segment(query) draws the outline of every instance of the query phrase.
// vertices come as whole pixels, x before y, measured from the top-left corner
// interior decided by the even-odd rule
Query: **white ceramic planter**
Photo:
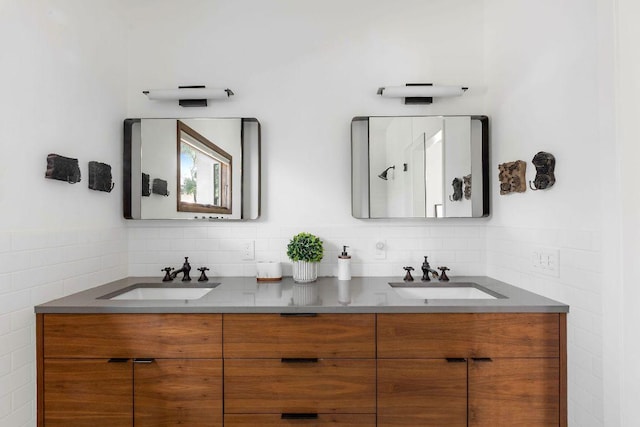
[[[300,283],[306,283],[315,281],[317,279],[317,275],[318,263],[315,263],[303,261],[297,261],[292,263],[293,269],[293,278],[295,282]]]

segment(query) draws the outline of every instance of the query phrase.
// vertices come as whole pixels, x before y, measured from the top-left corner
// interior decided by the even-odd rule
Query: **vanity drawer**
[[[560,357],[560,315],[556,313],[485,313],[429,314],[378,314],[377,322],[378,358],[436,358],[459,357]]]
[[[345,414],[376,413],[376,365],[374,359],[309,359],[305,360],[295,359],[290,361],[277,359],[251,359],[233,360],[225,359],[224,376],[224,413],[260,413],[264,414],[299,413],[341,413]]]
[[[44,319],[44,358],[142,358],[146,357],[161,358],[222,358],[222,319],[220,314],[45,314]]]
[[[224,422],[225,427],[253,427],[257,426],[264,427],[366,427],[376,427],[376,416],[373,414],[317,414],[317,417],[303,418],[295,418],[295,415],[259,414],[229,414],[225,415]]]
[[[341,358],[375,358],[375,314],[224,314],[224,358],[231,358],[330,357]]]

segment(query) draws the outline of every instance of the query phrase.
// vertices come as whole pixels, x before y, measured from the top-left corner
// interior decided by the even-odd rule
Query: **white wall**
[[[638,397],[640,393],[640,344],[637,327],[640,323],[640,313],[637,304],[640,299],[640,290],[638,283],[640,268],[638,261],[640,254],[640,195],[635,184],[637,180],[637,162],[640,157],[638,118],[640,114],[638,99],[640,92],[640,53],[638,49],[640,30],[637,24],[640,17],[640,3],[628,0],[617,0],[615,12],[617,49],[616,90],[617,97],[616,101],[617,115],[616,125],[618,141],[617,147],[619,172],[611,181],[619,185],[619,197],[616,201],[621,203],[622,214],[615,218],[617,227],[611,227],[619,238],[621,259],[613,266],[620,269],[620,273],[613,276],[622,279],[613,285],[612,294],[604,308],[612,318],[608,332],[612,333],[610,366],[622,373],[619,385],[612,381],[607,382],[608,390],[615,386],[622,386],[611,391],[621,391],[620,407],[611,407],[611,418],[615,419],[615,411],[619,409],[622,425],[632,425],[637,424]]]
[[[384,274],[401,275],[402,265],[419,264],[422,255],[432,255],[435,262],[450,263],[456,273],[484,273],[482,245],[478,246],[478,221],[449,221],[445,225],[462,225],[454,229],[434,228],[422,222],[362,221],[351,218],[350,121],[356,115],[483,114],[483,3],[472,0],[454,0],[373,2],[364,0],[308,2],[289,0],[258,0],[228,1],[192,0],[185,2],[144,0],[128,6],[129,35],[128,112],[129,117],[232,116],[257,117],[262,124],[263,151],[262,216],[258,222],[245,224],[171,224],[168,230],[153,224],[128,222],[131,231],[130,274],[157,274],[159,268],[178,263],[186,254],[210,266],[215,274],[254,274],[253,261],[242,260],[242,246],[248,241],[255,241],[256,259],[286,261],[285,246],[291,236],[301,231],[316,231],[327,244],[321,274],[337,274],[338,248],[348,244],[353,250],[354,273],[369,275]],[[464,84],[472,87],[462,98],[437,100],[430,106],[404,106],[401,100],[383,99],[375,93],[379,86],[423,81],[444,84]],[[189,84],[204,84],[211,87],[229,87],[237,94],[228,101],[213,101],[211,107],[185,109],[171,103],[149,102],[141,91],[152,88],[168,88]],[[389,252],[386,261],[374,259],[375,241],[386,240]]]
[[[604,425],[603,360],[603,320],[602,297],[606,289],[601,261],[603,247],[602,242],[603,206],[600,201],[606,191],[601,179],[611,165],[602,161],[601,146],[608,141],[600,136],[599,80],[613,77],[599,75],[600,52],[597,41],[596,1],[592,0],[541,1],[485,0],[486,102],[486,113],[492,118],[492,218],[487,229],[487,274],[571,305],[571,312],[568,317],[569,397],[569,425],[584,427]],[[499,163],[517,160],[528,161],[527,179],[532,180],[535,175],[531,160],[538,151],[550,151],[556,158],[556,185],[548,191],[533,191],[505,196],[499,196],[496,168]],[[535,273],[531,266],[532,251],[540,247],[548,247],[559,250],[559,277],[551,277]]]
[[[0,175],[0,203],[2,210],[0,225],[0,427],[35,426],[35,337],[33,305],[122,277],[126,274],[127,250],[126,230],[118,213],[121,209],[121,120],[126,108],[125,89],[126,68],[122,61],[125,48],[124,31],[119,1],[109,0],[86,1],[80,0],[3,0],[0,4],[0,115],[2,122],[0,137],[4,155]],[[79,158],[83,181],[73,185],[44,178],[48,153],[54,153]],[[92,160],[111,164],[116,188],[110,193],[88,190],[87,163]]]

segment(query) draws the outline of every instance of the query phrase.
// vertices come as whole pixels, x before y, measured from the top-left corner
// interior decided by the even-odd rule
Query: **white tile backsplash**
[[[337,258],[344,244],[352,255],[352,274],[361,276],[392,275],[403,276],[402,266],[411,265],[418,271],[425,255],[429,256],[429,262],[440,265],[445,264],[451,268],[451,275],[484,274],[484,226],[430,226],[422,224],[411,226],[293,226],[277,227],[271,226],[219,225],[207,226],[167,226],[161,230],[143,225],[129,226],[129,276],[152,275],[156,277],[164,266],[178,267],[182,262],[184,256],[188,256],[192,265],[201,264],[211,267],[211,275],[227,276],[232,275],[253,276],[255,272],[255,261],[281,261],[285,266],[285,274],[289,271],[287,266],[286,247],[291,237],[303,230],[319,236],[324,241],[325,255],[319,267],[319,275],[337,276]],[[375,243],[379,240],[385,240],[387,245],[386,258],[381,260],[375,258]],[[246,242],[254,242],[256,260],[244,260],[243,249]]]
[[[0,233],[0,263],[2,270],[0,277],[0,426],[18,427],[35,425],[35,315],[33,309],[35,305],[107,282],[127,276],[128,249],[125,228],[107,228],[94,230],[67,230]]]

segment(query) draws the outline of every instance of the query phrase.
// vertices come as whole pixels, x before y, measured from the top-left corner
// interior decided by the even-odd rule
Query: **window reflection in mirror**
[[[124,120],[124,217],[130,219],[171,219],[246,220],[259,218],[260,212],[260,152],[261,126],[256,118],[133,118]],[[156,186],[165,190],[156,192]]]
[[[233,156],[211,141],[187,125],[183,121],[177,120],[177,126],[178,162],[177,166],[178,176],[178,211],[187,212],[216,213],[230,214],[232,210],[231,188],[232,182],[232,169]]]

